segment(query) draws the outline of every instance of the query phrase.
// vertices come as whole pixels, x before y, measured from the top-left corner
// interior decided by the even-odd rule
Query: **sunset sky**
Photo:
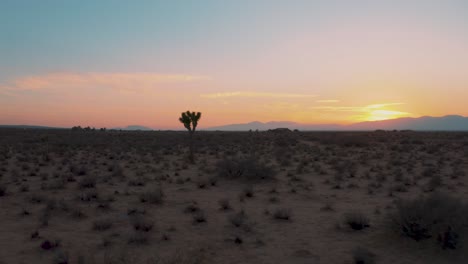
[[[211,0],[124,1],[112,0],[40,0],[0,0],[0,124],[26,124],[68,127],[76,125],[108,128],[138,124],[155,128],[180,128],[178,117],[182,111],[191,110],[203,112],[200,128],[225,124],[255,121],[293,121],[302,123],[341,124],[401,117],[438,116],[453,114],[468,116],[468,1],[464,0],[302,0],[239,0],[233,1]]]

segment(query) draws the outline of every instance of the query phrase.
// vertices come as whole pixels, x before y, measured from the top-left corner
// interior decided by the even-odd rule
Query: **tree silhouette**
[[[187,111],[181,113],[181,118],[180,116],[179,120],[189,132],[189,149],[190,153],[189,154],[189,158],[190,162],[194,163],[194,152],[193,139],[193,135],[195,132],[198,122],[201,117],[201,113],[199,112],[193,112]]]

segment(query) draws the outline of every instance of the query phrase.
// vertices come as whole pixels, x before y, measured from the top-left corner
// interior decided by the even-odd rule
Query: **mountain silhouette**
[[[65,128],[57,127],[42,126],[32,125],[0,125],[0,128],[7,128],[24,129],[63,129]]]
[[[247,123],[233,124],[205,128],[199,130],[212,131],[243,131],[254,130],[265,131],[270,129],[283,128],[288,128],[292,130],[296,129],[304,131],[361,131],[384,130],[404,130],[427,131],[468,131],[468,117],[456,115],[449,115],[441,117],[436,117],[426,116],[415,118],[402,118],[377,121],[369,121],[356,123],[347,125],[329,124],[304,124],[288,121],[271,121],[266,123],[255,121]],[[0,125],[0,128],[42,129],[67,129],[67,128],[27,125]],[[155,129],[139,125],[131,125],[124,127],[111,128],[111,130],[142,131],[151,131]]]
[[[261,131],[278,128],[285,128],[309,131],[324,131],[337,130],[350,131],[373,130],[405,130],[428,131],[468,131],[468,117],[465,117],[457,115],[448,115],[441,117],[433,117],[427,116],[416,118],[402,118],[377,121],[369,121],[351,124],[349,125],[325,124],[303,124],[286,121],[275,121],[264,123],[258,121],[241,124],[233,124],[207,128],[206,130],[242,131],[255,130]]]
[[[137,125],[131,125],[121,128],[120,127],[116,128],[112,128],[112,130],[119,130],[136,131],[140,130],[143,131],[150,131],[154,129],[148,127]]]

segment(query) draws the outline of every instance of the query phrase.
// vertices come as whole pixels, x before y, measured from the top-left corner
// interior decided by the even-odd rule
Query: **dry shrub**
[[[417,241],[433,238],[437,240],[443,249],[449,248],[454,249],[458,247],[460,239],[466,233],[468,225],[468,210],[467,205],[463,203],[459,200],[446,194],[436,193],[426,197],[421,197],[410,200],[401,200],[397,202],[396,210],[391,217],[393,225],[400,233]]]
[[[226,158],[218,162],[216,166],[219,177],[236,180],[249,181],[256,181],[269,180],[274,179],[275,172],[272,167],[267,165],[255,158],[251,157],[234,157],[232,158]]]

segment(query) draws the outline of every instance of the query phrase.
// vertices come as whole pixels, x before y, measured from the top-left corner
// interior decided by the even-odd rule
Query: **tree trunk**
[[[193,135],[194,133],[192,131],[188,134],[190,135],[189,140],[189,159],[191,163],[194,163],[194,150],[193,139]]]

